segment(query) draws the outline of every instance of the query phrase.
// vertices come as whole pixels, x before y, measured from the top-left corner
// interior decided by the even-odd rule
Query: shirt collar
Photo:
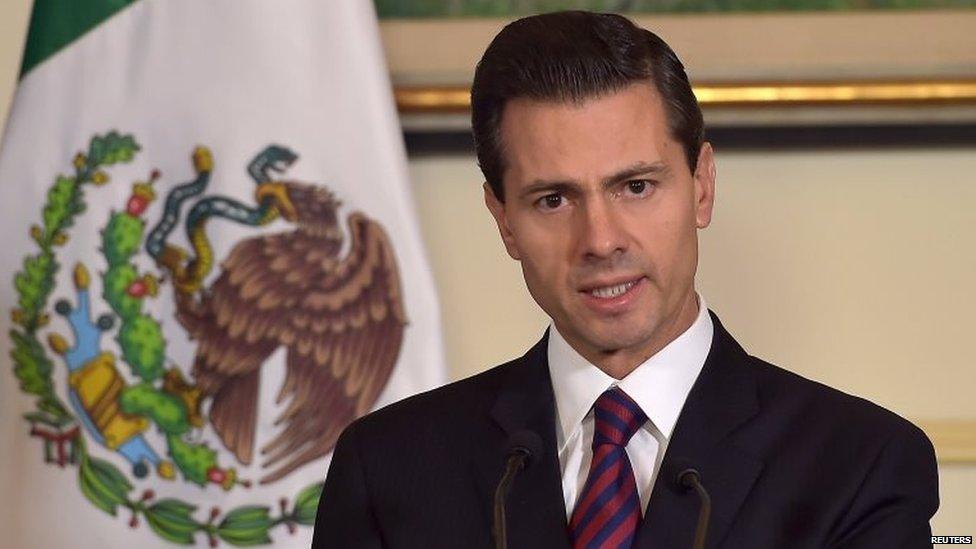
[[[599,395],[614,385],[619,385],[641,408],[656,428],[669,439],[684,403],[707,358],[713,336],[713,325],[704,298],[698,295],[699,311],[697,318],[688,329],[622,379],[618,381],[590,363],[571,347],[551,323],[547,349],[550,374],[554,392],[559,429],[557,435],[560,452],[589,412]]]

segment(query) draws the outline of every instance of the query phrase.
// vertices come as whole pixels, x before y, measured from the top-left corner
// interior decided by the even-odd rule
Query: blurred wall
[[[718,152],[717,206],[712,226],[701,233],[702,245],[698,289],[748,351],[801,374],[870,399],[924,425],[943,451],[955,432],[962,441],[971,440],[976,408],[971,389],[976,385],[969,338],[973,325],[969,310],[976,308],[976,213],[976,148],[930,148],[898,150],[850,150]],[[517,264],[506,256],[490,218],[482,205],[481,178],[472,156],[430,156],[411,159],[410,165],[423,231],[441,296],[447,352],[454,379],[464,377],[522,353],[541,333],[547,322],[525,290]],[[970,535],[976,533],[972,493],[976,491],[976,463],[968,457],[941,460],[942,506],[932,526],[939,535]],[[28,0],[0,3],[0,120],[4,120],[15,81],[28,15]]]

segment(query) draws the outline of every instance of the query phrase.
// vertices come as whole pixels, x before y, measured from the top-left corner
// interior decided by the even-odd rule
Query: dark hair
[[[525,17],[508,24],[491,42],[477,66],[471,91],[473,137],[480,167],[496,198],[504,200],[502,181],[505,165],[500,134],[502,114],[508,100],[518,98],[575,103],[620,90],[637,81],[651,81],[663,99],[672,136],[682,144],[690,170],[694,172],[704,135],[704,126],[701,112],[681,62],[669,46],[654,33],[638,27],[628,19],[619,15],[574,11],[565,11]]]

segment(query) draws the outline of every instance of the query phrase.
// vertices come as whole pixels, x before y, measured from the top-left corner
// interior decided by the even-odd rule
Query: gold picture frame
[[[634,15],[635,22],[660,34],[676,51],[685,63],[699,100],[706,110],[735,109],[749,111],[753,107],[797,108],[874,107],[918,108],[965,107],[962,118],[976,121],[976,112],[965,113],[976,101],[976,10],[916,12],[772,13],[752,14]],[[446,19],[402,20],[382,20],[381,33],[396,94],[397,106],[403,114],[456,114],[468,111],[469,84],[475,64],[493,36],[509,21],[504,19]]]
[[[696,96],[703,108],[740,107],[766,107],[864,105],[891,105],[895,106],[926,105],[961,105],[976,104],[976,78],[949,80],[838,82],[773,82],[707,83],[694,86]],[[399,86],[395,88],[395,99],[399,112],[406,114],[447,114],[468,112],[470,106],[469,102],[470,88],[466,86],[436,86]]]

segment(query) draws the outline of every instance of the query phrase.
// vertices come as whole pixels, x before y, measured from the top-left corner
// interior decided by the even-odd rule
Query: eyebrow
[[[604,178],[601,185],[604,189],[626,180],[639,176],[662,176],[668,173],[669,169],[667,165],[660,161],[649,163],[640,161]],[[565,192],[576,189],[581,186],[577,180],[553,180],[549,181],[537,179],[523,189],[519,194],[524,197],[541,192]]]

